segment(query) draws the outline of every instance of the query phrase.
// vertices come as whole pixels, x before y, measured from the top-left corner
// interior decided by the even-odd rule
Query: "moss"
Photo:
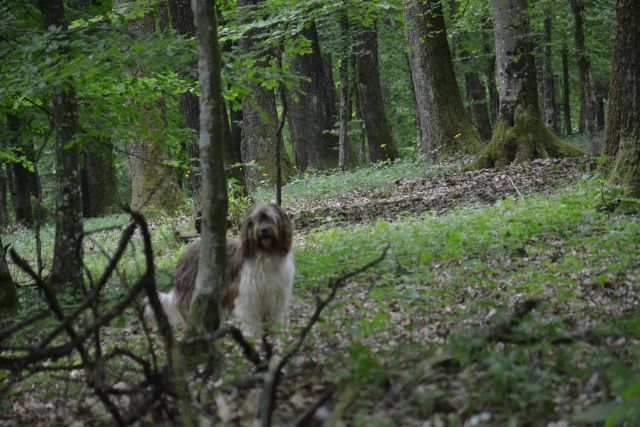
[[[584,154],[580,149],[564,142],[550,132],[542,120],[520,105],[516,110],[514,118],[514,124],[511,128],[506,120],[500,120],[495,127],[491,141],[477,159],[467,166],[466,170],[496,167],[497,168],[505,167],[512,163],[528,162],[538,158],[563,157],[579,156]]]
[[[620,137],[619,150],[610,180],[615,184],[623,185],[623,194],[622,201],[615,213],[628,214],[640,213],[640,141],[636,138],[628,138]]]
[[[476,155],[482,152],[484,145],[474,131],[469,126],[467,129],[455,134],[451,135],[451,137],[444,146],[440,159],[442,160],[455,159],[462,155]]]

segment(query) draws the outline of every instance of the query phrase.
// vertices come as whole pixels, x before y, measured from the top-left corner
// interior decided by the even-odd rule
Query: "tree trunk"
[[[454,157],[459,154],[478,153],[482,146],[465,113],[455,77],[451,55],[448,45],[442,7],[439,0],[406,0],[404,7],[404,17],[406,25],[406,36],[409,47],[409,57],[416,96],[416,104],[420,118],[421,134],[420,149],[422,154],[431,162]]]
[[[110,209],[117,205],[118,199],[117,185],[113,157],[109,144],[96,144],[90,149],[84,151],[84,165],[81,171],[82,199],[83,205],[83,217],[96,217],[104,215],[108,213]]]
[[[19,303],[15,285],[10,274],[6,260],[6,256],[1,239],[0,241],[0,319],[16,311],[18,307]]]
[[[640,21],[640,3],[636,0],[617,0],[616,7],[617,20],[613,67],[609,100],[609,113],[608,117],[605,142],[608,152],[618,152],[611,178],[613,182],[623,184],[625,200],[619,208],[621,212],[638,212],[640,208],[637,200],[640,196],[640,110],[638,102],[640,98],[640,33],[637,26]]]
[[[533,44],[531,40],[526,0],[491,0],[491,4],[495,33],[497,60],[500,79],[500,107],[498,120],[490,144],[476,161],[469,165],[469,169],[506,166],[513,162],[522,162],[540,158],[577,155],[582,154],[580,150],[561,141],[549,131],[542,120],[539,108]]]
[[[575,51],[579,70],[582,123],[584,127],[584,135],[588,142],[590,154],[594,156],[600,154],[600,147],[598,141],[595,137],[595,98],[590,67],[590,62],[586,54],[584,30],[583,18],[584,6],[583,0],[570,0],[571,7],[574,15],[574,35]]]
[[[544,9],[544,38],[543,36],[544,47],[542,71],[543,89],[542,111],[544,120],[547,127],[557,134],[560,134],[559,123],[559,115],[556,101],[555,90],[555,81],[552,66],[552,52],[551,48],[552,38],[552,15],[550,7]]]
[[[491,137],[491,123],[489,115],[489,109],[487,105],[486,94],[485,88],[477,72],[467,72],[464,76],[466,90],[474,117],[475,117],[477,129],[482,139],[488,141]]]
[[[203,224],[198,269],[189,322],[189,335],[211,334],[220,327],[221,320],[221,310],[220,295],[224,285],[226,253],[227,199],[224,166],[224,140],[225,136],[223,112],[225,108],[222,98],[220,67],[221,61],[217,35],[216,3],[208,0],[193,0],[193,11],[196,18],[196,32],[198,44],[198,69],[201,92],[200,99],[200,154],[203,182]]]
[[[607,95],[608,91],[607,85],[599,84],[595,84],[596,106],[596,131],[599,132],[603,131],[605,127],[605,99]]]
[[[38,197],[39,190],[36,177],[33,171],[26,168],[21,164],[15,163],[9,165],[12,186],[11,190],[16,222],[25,225],[30,226],[34,224],[33,214],[32,210],[31,197]],[[26,142],[22,140],[21,131],[21,120],[17,115],[11,114],[7,114],[7,120],[10,140],[9,142],[10,146],[20,150],[17,154],[24,157],[31,163],[35,163],[35,153],[33,147],[30,142]]]
[[[189,92],[180,94],[180,108],[187,127],[193,130],[193,138],[185,143],[190,157],[190,164],[193,169],[188,178],[188,185],[194,201],[194,206],[200,207],[201,195],[202,177],[200,170],[199,148],[197,139],[199,134],[199,100],[197,96]],[[173,28],[181,35],[187,38],[193,37],[195,33],[194,19],[190,0],[169,0],[168,4]],[[230,139],[232,134],[228,119],[225,118],[222,123],[226,135],[225,140],[225,162],[230,166],[241,162],[240,155],[236,153]],[[246,194],[243,170],[238,167],[227,169],[229,177],[235,179]],[[191,68],[198,68],[195,62]]]
[[[276,108],[276,100],[274,90],[265,88],[258,82],[251,82],[246,85],[251,94],[243,100],[242,157],[244,163],[257,165],[246,169],[247,185],[253,189],[261,181],[266,181],[271,184],[276,184],[276,155],[277,133],[279,123]],[[255,31],[249,31],[240,42],[240,46],[245,53],[250,54],[257,46],[256,35]],[[291,172],[291,164],[283,151],[281,155],[282,175],[284,183]],[[263,3],[265,0],[237,0],[238,7],[252,6]],[[268,67],[270,58],[266,55],[257,59],[256,66],[261,67]]]
[[[384,102],[380,82],[378,59],[377,26],[375,23],[366,28],[361,27],[357,29],[360,46],[360,52],[356,57],[360,104],[367,138],[369,158],[371,162],[396,159],[397,154],[390,127],[386,115]]]
[[[155,214],[160,212],[173,213],[183,205],[183,196],[174,169],[162,163],[169,158],[163,147],[162,143],[166,126],[166,107],[162,98],[157,98],[155,103],[142,103],[136,99],[131,102],[140,103],[142,125],[145,129],[145,140],[132,143],[132,209],[150,214]],[[155,21],[152,12],[144,16],[130,22],[129,26],[131,31],[139,38],[154,37]],[[133,71],[138,75],[143,75],[145,71],[139,68]],[[118,0],[118,2],[127,2],[132,0]]]
[[[494,50],[490,42],[487,38],[483,30],[483,48],[488,61],[485,70],[485,75],[487,83],[487,90],[489,94],[489,104],[490,120],[493,127],[497,121],[498,112],[499,110],[499,97],[496,82],[496,58]]]
[[[82,259],[83,218],[82,213],[82,199],[79,162],[80,154],[78,145],[72,143],[78,128],[77,106],[73,86],[69,81],[64,87],[54,87],[53,92],[53,118],[55,126],[55,140],[56,186],[56,224],[53,263],[49,283],[55,290],[66,284],[80,286],[83,280]],[[51,26],[68,30],[64,15],[64,5],[62,0],[39,0],[39,6],[42,16],[44,29],[48,30]],[[63,45],[57,49],[62,61],[68,56],[68,47]]]
[[[350,87],[349,82],[349,50],[350,42],[349,23],[348,16],[346,11],[342,11],[340,15],[341,41],[340,74],[340,97],[339,118],[340,122],[339,131],[339,168],[343,171],[347,169],[350,161],[349,157],[349,141],[348,137],[350,113],[349,94]]]
[[[303,172],[309,167],[322,170],[336,167],[338,163],[338,140],[331,132],[334,126],[336,113],[333,81],[328,85],[329,80],[326,76],[315,24],[312,20],[300,34],[310,41],[311,53],[293,58],[290,64],[290,70],[293,74],[303,78],[296,87],[288,92],[287,102],[288,106],[288,123],[295,155],[295,161],[299,171]]]
[[[10,221],[8,207],[7,202],[7,195],[8,181],[5,172],[4,168],[4,164],[0,164],[0,227],[6,227]]]
[[[566,41],[563,41],[561,54],[562,58],[563,91],[563,107],[564,127],[564,131],[567,136],[571,136],[572,132],[571,110],[570,101],[570,80],[569,73],[568,50]]]

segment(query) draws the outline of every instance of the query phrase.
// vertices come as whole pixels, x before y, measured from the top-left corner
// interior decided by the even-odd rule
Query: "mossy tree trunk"
[[[48,281],[52,287],[58,289],[67,284],[79,287],[83,280],[82,253],[83,223],[80,172],[80,146],[73,144],[78,128],[77,102],[71,81],[64,86],[53,88],[53,116],[55,131],[56,197],[56,225],[52,271]],[[40,0],[39,5],[45,31],[53,26],[66,31],[68,27],[66,22],[63,0]],[[68,48],[61,44],[58,50],[59,60],[65,60],[68,56]]]
[[[440,0],[404,0],[404,17],[406,28],[406,36],[409,47],[409,59],[414,87],[421,131],[420,150],[427,160],[433,162],[466,153],[478,153],[483,147],[471,123],[465,113],[455,77],[451,54],[448,44],[444,19]]]
[[[358,35],[360,46],[356,59],[359,101],[367,139],[369,160],[375,162],[397,158],[397,154],[390,127],[386,114],[384,101],[380,81],[377,35],[377,25],[374,23],[368,27],[359,26],[354,33]]]
[[[288,123],[295,155],[295,162],[299,171],[303,172],[309,167],[322,170],[336,167],[338,163],[338,139],[332,132],[336,118],[335,97],[334,85],[332,79],[325,76],[325,70],[315,22],[308,22],[300,35],[310,41],[311,53],[297,56],[290,61],[290,71],[294,74],[305,79],[300,81],[293,89],[288,91],[287,103],[288,107]]]
[[[561,141],[550,132],[542,119],[539,108],[535,63],[528,19],[527,0],[491,0],[492,13],[494,24],[497,59],[500,81],[500,108],[498,120],[490,143],[480,157],[469,165],[469,169],[496,167],[504,167],[513,162],[524,162],[539,158],[569,156],[582,154],[581,150]]]
[[[132,158],[132,209],[150,214],[163,212],[173,213],[182,206],[184,201],[182,192],[178,183],[176,174],[174,169],[162,163],[169,158],[166,149],[163,145],[164,134],[166,127],[166,107],[163,98],[157,98],[155,102],[142,102],[138,100],[131,100],[139,104],[141,125],[146,128],[142,133],[146,136],[143,141],[137,141],[131,146]],[[129,24],[129,28],[138,38],[155,37],[155,21],[153,13],[149,13],[144,16],[136,19]],[[139,75],[143,75],[145,71],[140,68],[133,71]],[[124,3],[132,0],[116,0],[116,3]],[[162,18],[158,22],[163,23]]]
[[[606,131],[606,144],[610,150],[617,146],[617,155],[611,178],[613,182],[621,184],[625,187],[624,195],[626,199],[620,208],[623,211],[640,211],[640,205],[637,200],[628,200],[632,198],[640,199],[640,110],[638,101],[640,97],[640,33],[637,26],[640,21],[640,3],[636,0],[618,0],[616,8],[617,23],[616,28],[616,37],[609,103],[609,112]]]
[[[210,334],[219,328],[221,321],[220,293],[223,287],[225,274],[227,207],[226,180],[224,168],[224,145],[225,133],[223,124],[225,107],[222,100],[220,68],[221,61],[217,33],[216,5],[208,0],[194,0],[192,4],[196,21],[196,36],[198,44],[198,69],[201,92],[199,101],[200,111],[200,140],[199,147],[203,181],[203,223],[197,276],[188,329],[190,335]]]
[[[252,82],[247,84],[250,94],[243,100],[242,107],[243,111],[242,134],[242,157],[244,163],[256,165],[258,167],[247,167],[245,174],[248,187],[253,188],[260,181],[266,181],[272,184],[276,184],[276,147],[278,140],[277,134],[279,123],[276,106],[275,91],[262,86],[259,82]],[[254,49],[258,49],[255,31],[251,31],[243,37],[240,43],[241,48],[249,55]],[[285,153],[281,150],[282,179],[284,184],[291,172],[291,164]],[[272,58],[269,54],[261,52],[261,57],[257,58],[256,67],[268,67]],[[240,7],[249,7],[261,4],[265,0],[238,0],[236,4]]]
[[[6,260],[6,256],[1,239],[0,242],[0,318],[16,311],[19,303],[15,285],[12,279]]]

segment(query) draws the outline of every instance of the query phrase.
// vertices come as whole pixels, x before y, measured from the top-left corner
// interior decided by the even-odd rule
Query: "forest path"
[[[584,162],[578,158],[536,160],[530,163],[513,165],[503,169],[487,169],[464,172],[451,173],[423,178],[398,180],[388,189],[367,194],[363,192],[351,198],[331,198],[312,204],[305,204],[290,206],[286,209],[294,220],[296,231],[306,233],[312,229],[334,226],[338,224],[353,224],[371,221],[382,218],[392,220],[403,214],[421,214],[429,211],[442,212],[460,206],[477,203],[490,204],[508,196],[521,197],[534,192],[549,192],[577,179],[584,173],[579,166]]]

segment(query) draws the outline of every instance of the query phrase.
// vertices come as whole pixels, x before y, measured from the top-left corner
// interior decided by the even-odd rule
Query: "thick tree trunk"
[[[82,198],[79,163],[80,159],[79,145],[70,145],[78,129],[77,108],[73,86],[69,84],[64,87],[57,87],[53,89],[53,112],[56,138],[55,146],[56,180],[57,191],[56,198],[56,226],[52,272],[49,278],[50,285],[54,288],[59,288],[67,283],[79,287],[83,280],[82,257],[83,222],[82,209]],[[67,25],[64,15],[64,6],[62,0],[40,0],[39,5],[45,30],[53,26],[66,31]],[[67,47],[62,46],[57,50],[61,60],[65,60],[68,53]]]
[[[4,227],[8,225],[10,221],[8,208],[7,191],[9,182],[5,173],[4,164],[0,164],[0,227]]]
[[[348,131],[349,131],[350,108],[349,93],[350,89],[349,80],[349,56],[350,36],[348,15],[346,11],[342,11],[340,16],[341,40],[340,75],[340,95],[339,118],[340,122],[339,129],[339,168],[344,171],[349,165],[350,159]]]
[[[569,136],[573,133],[571,116],[570,95],[570,80],[569,71],[568,50],[566,41],[564,41],[562,45],[561,55],[562,59],[563,90],[563,113],[564,131],[565,135]]]
[[[310,41],[311,53],[293,58],[290,63],[290,71],[297,76],[305,78],[297,86],[288,92],[287,102],[288,106],[288,123],[295,155],[295,161],[299,171],[303,172],[309,167],[322,170],[336,167],[338,163],[338,140],[332,132],[336,118],[335,95],[332,80],[328,86],[329,80],[326,76],[315,24],[312,20],[300,34]]]
[[[615,164],[611,177],[612,181],[623,185],[625,200],[618,210],[623,212],[630,211],[640,212],[640,207],[637,201],[640,196],[640,110],[638,101],[640,97],[640,33],[637,26],[640,21],[640,3],[636,0],[617,0],[616,9],[617,22],[616,29],[616,36],[609,102],[609,113],[608,117],[605,142],[608,152],[617,152]]]
[[[420,117],[421,135],[420,148],[423,155],[432,162],[453,157],[458,154],[480,152],[481,144],[472,126],[465,113],[458,89],[447,39],[442,7],[439,0],[406,0],[404,6],[404,17],[406,25],[406,35],[409,48],[409,58],[416,97],[416,105]]]
[[[183,205],[183,196],[175,172],[171,167],[166,166],[162,163],[169,158],[162,145],[166,124],[166,107],[162,98],[158,98],[155,103],[140,103],[141,119],[145,128],[146,140],[134,143],[131,148],[132,154],[132,209],[150,214],[155,214],[160,212],[173,213]],[[155,21],[152,12],[144,16],[133,21],[129,25],[130,29],[138,38],[154,37]],[[133,71],[139,75],[144,75],[144,70],[138,69]],[[118,0],[118,2],[127,2],[132,0]]]
[[[83,212],[83,217],[97,217],[107,214],[118,202],[117,184],[112,153],[108,144],[101,145],[96,143],[90,150],[85,150],[84,155],[84,164],[81,173]]]
[[[279,123],[276,108],[276,100],[274,90],[265,88],[257,81],[246,84],[251,94],[243,102],[242,156],[244,163],[253,164],[258,167],[248,167],[246,171],[247,185],[253,189],[261,181],[265,181],[271,184],[276,184],[276,146],[278,142],[277,133]],[[246,54],[251,52],[256,47],[255,32],[248,32],[239,44]],[[291,172],[291,164],[283,150],[281,150],[282,179],[284,184]],[[240,7],[262,4],[265,0],[238,0],[236,4]],[[264,56],[257,59],[256,66],[263,67],[269,66],[269,57]]]
[[[529,161],[538,158],[580,155],[580,150],[561,141],[549,131],[542,120],[539,108],[536,74],[526,0],[491,0],[491,5],[494,24],[497,59],[500,81],[500,108],[498,120],[491,142],[479,158],[471,164],[469,168],[503,167],[513,162]]]
[[[32,210],[31,197],[38,197],[39,191],[36,177],[34,172],[29,170],[20,164],[13,163],[8,166],[11,176],[10,181],[12,185],[11,191],[13,204],[15,212],[15,218],[17,223],[30,226],[34,224],[33,214]],[[10,146],[20,150],[18,154],[25,157],[30,163],[35,163],[35,155],[33,147],[30,142],[24,142],[21,137],[21,121],[19,117],[8,113],[7,118],[8,127],[10,138],[9,142]]]
[[[594,156],[599,154],[601,150],[600,144],[595,136],[595,122],[596,118],[594,89],[591,74],[589,57],[587,57],[585,45],[584,26],[583,22],[584,4],[583,0],[570,0],[571,7],[574,15],[574,34],[575,52],[579,70],[580,88],[581,110],[584,135],[588,142],[590,154]]]
[[[6,255],[4,251],[4,247],[0,239],[0,319],[5,316],[10,314],[16,311],[19,303],[15,285],[12,279],[6,260]]]
[[[555,80],[552,65],[552,51],[551,47],[552,39],[552,15],[551,10],[548,6],[544,11],[544,35],[543,39],[544,45],[544,49],[542,71],[543,88],[542,105],[542,113],[546,126],[556,134],[560,134],[559,123],[559,117],[558,106],[556,102],[555,87]]]
[[[224,284],[226,253],[227,200],[224,166],[224,141],[225,137],[223,112],[225,108],[222,98],[220,70],[221,59],[217,36],[217,22],[214,2],[207,0],[194,0],[193,5],[198,45],[198,69],[201,92],[200,99],[200,154],[203,182],[203,225],[197,276],[189,323],[189,331],[191,335],[211,334],[220,327],[221,319],[220,295]]]
[[[356,58],[359,96],[359,100],[365,128],[368,146],[369,160],[375,162],[397,158],[397,154],[390,127],[385,110],[385,104],[380,83],[378,59],[377,26],[375,23],[366,28],[361,27],[357,29],[360,46],[360,51]]]

